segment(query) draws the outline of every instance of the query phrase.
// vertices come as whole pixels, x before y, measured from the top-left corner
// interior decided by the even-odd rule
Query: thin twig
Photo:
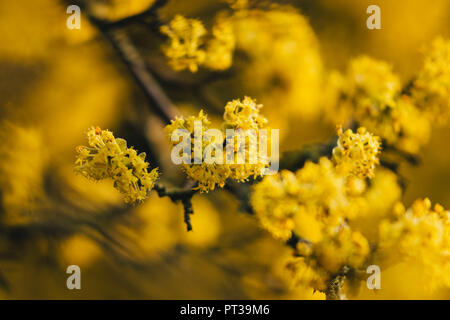
[[[89,19],[98,29],[111,44],[134,78],[143,91],[146,97],[159,116],[163,119],[165,123],[169,123],[179,112],[154,78],[141,55],[130,39],[126,32],[118,28],[123,24],[118,22],[114,23],[108,23],[93,16],[88,14]],[[162,5],[164,1],[158,1],[158,8]],[[152,6],[152,12],[155,12],[155,8]]]
[[[186,224],[187,231],[192,231],[192,226],[190,218],[190,215],[194,213],[192,206],[192,197],[198,190],[193,188],[189,185],[183,189],[179,189],[167,190],[166,187],[160,184],[155,184],[154,189],[158,194],[159,197],[163,197],[167,196],[175,203],[179,201],[183,204],[184,214],[184,220]]]

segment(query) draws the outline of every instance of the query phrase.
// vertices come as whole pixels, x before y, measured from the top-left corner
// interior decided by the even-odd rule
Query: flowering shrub
[[[448,134],[450,111],[450,41],[436,33],[448,29],[448,0],[433,0],[433,13],[419,23],[414,19],[428,7],[418,1],[385,1],[382,32],[357,28],[366,9],[360,2],[342,0],[338,8],[333,1],[295,1],[223,0],[219,1],[111,0],[72,1],[81,8],[81,29],[67,29],[61,21],[61,3],[49,0],[1,1],[0,30],[6,30],[0,49],[0,141],[0,298],[46,298],[38,288],[48,287],[48,297],[68,297],[71,293],[58,280],[68,265],[79,265],[87,277],[79,298],[169,297],[318,299],[373,298],[449,298],[450,278]],[[73,148],[85,139],[82,131],[96,122],[127,138],[117,138],[112,131],[90,127],[85,145]],[[369,286],[369,270],[381,270],[381,286]],[[402,16],[394,14],[402,6]]]

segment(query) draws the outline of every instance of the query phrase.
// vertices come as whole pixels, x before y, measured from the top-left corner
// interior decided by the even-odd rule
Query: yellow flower
[[[205,39],[207,31],[202,22],[196,19],[188,19],[180,15],[176,15],[168,25],[161,26],[160,31],[169,37],[169,43],[162,48],[172,68],[177,71],[188,69],[192,72],[197,72],[199,66],[203,65],[212,70],[223,70],[229,68],[232,62],[232,57],[235,45],[235,39],[232,26],[228,20],[219,18],[212,29],[212,37]]]
[[[374,172],[376,165],[380,163],[378,157],[381,147],[380,138],[369,133],[364,127],[360,127],[355,134],[351,129],[348,129],[344,132],[341,127],[338,130],[338,138],[337,145],[333,150],[333,159],[336,163],[338,168],[342,169],[343,171],[360,178],[366,177],[371,178],[374,176]]]
[[[213,38],[209,40],[207,44],[205,64],[206,67],[212,70],[223,70],[227,69],[231,66],[232,62],[235,45],[235,37],[233,27],[230,21],[226,19],[219,19],[212,28],[212,32]]]
[[[269,164],[267,157],[258,151],[258,131],[268,122],[259,113],[259,109],[263,106],[257,105],[250,97],[245,97],[243,101],[237,100],[228,103],[225,110],[220,139],[208,133],[210,122],[202,110],[197,117],[191,116],[187,118],[178,117],[170,122],[165,129],[167,135],[170,140],[175,130],[180,129],[188,130],[191,141],[190,150],[181,150],[190,152],[190,161],[185,161],[181,164],[184,171],[190,178],[198,182],[197,188],[204,193],[215,189],[216,185],[223,187],[228,178],[241,182],[246,181],[251,177],[261,176],[264,170]],[[209,163],[203,159],[206,150],[211,144],[222,150],[221,164],[216,161]],[[194,122],[199,120],[202,129],[197,138],[202,140],[201,144],[195,144],[196,138]],[[234,139],[233,149],[224,148],[225,141],[227,144]],[[226,130],[233,129],[233,135],[228,137]],[[171,141],[173,147],[181,141]],[[196,154],[202,157],[196,164]],[[212,156],[216,156],[215,149]]]
[[[325,270],[318,266],[316,261],[312,259],[301,257],[297,258],[294,258],[288,263],[287,268],[292,273],[293,285],[304,286],[312,288],[315,290],[324,291],[330,278],[330,276]]]
[[[412,92],[412,96],[419,108],[428,112],[439,122],[443,123],[447,121],[450,115],[450,41],[439,37],[433,41],[425,57],[423,66],[414,82]]]
[[[313,246],[314,255],[321,266],[332,274],[336,273],[344,266],[349,266],[357,269],[361,267],[370,251],[368,242],[362,234],[357,231],[353,231],[348,226],[344,225],[341,227],[335,228],[325,233],[324,239]]]
[[[181,164],[184,172],[192,179],[198,182],[197,188],[203,192],[207,192],[210,190],[214,190],[216,186],[223,187],[230,174],[230,170],[223,160],[223,164],[219,164],[215,163],[209,164],[202,160],[200,163],[195,163],[195,158],[196,154],[203,156],[205,148],[209,144],[208,137],[206,137],[205,131],[209,128],[210,122],[206,114],[201,110],[197,116],[190,116],[186,118],[178,117],[165,127],[165,131],[169,140],[170,140],[174,131],[178,129],[183,129],[190,133],[191,145],[190,150],[179,150],[190,152],[190,157],[189,161],[185,161]],[[195,122],[200,121],[202,128],[202,132],[200,132],[201,145],[199,150],[195,151]],[[221,148],[223,147],[223,141],[213,141]],[[181,142],[175,141],[171,141],[172,147]]]
[[[350,64],[348,72],[348,83],[347,94],[350,99],[353,99],[357,114],[362,115],[377,116],[387,109],[395,107],[395,98],[400,92],[400,81],[397,75],[392,72],[392,67],[385,62],[373,59],[366,56],[362,56],[353,60]]]
[[[317,164],[309,161],[304,165],[304,167],[296,172],[297,179],[300,185],[299,196],[299,201],[309,206],[317,206],[321,208],[321,215],[331,218],[339,217],[346,214],[344,209],[348,204],[348,200],[345,193],[346,189],[346,182],[345,177],[336,171],[333,162],[323,156]]]
[[[205,51],[199,48],[203,45],[203,37],[206,33],[206,30],[201,21],[194,19],[188,19],[180,15],[176,15],[175,18],[170,21],[169,25],[161,26],[160,31],[169,37],[170,43],[163,48],[165,54],[169,59],[170,64],[174,70],[180,71],[188,68],[191,72],[195,72],[198,70],[198,66],[204,62],[205,58]]]
[[[299,185],[294,173],[283,169],[279,174],[267,176],[259,183],[255,186],[251,198],[251,205],[262,227],[268,231],[276,238],[283,240],[287,240],[291,237],[292,231],[295,227],[294,218],[299,209],[299,203],[298,199]]]
[[[325,105],[326,116],[329,120],[342,122],[354,120],[384,140],[389,144],[401,150],[413,153],[417,152],[422,145],[428,141],[430,128],[430,121],[408,96],[400,94],[400,79],[392,72],[392,68],[386,63],[363,56],[352,61],[346,74],[342,75],[337,72],[332,72],[327,80],[327,87],[324,94],[323,101]]]
[[[237,10],[230,17],[235,31],[236,43],[236,48],[244,52],[250,58],[240,74],[240,78],[246,90],[257,93],[263,103],[270,107],[267,112],[275,111],[268,115],[272,122],[280,118],[277,113],[282,112],[291,116],[299,116],[311,119],[319,115],[323,70],[323,65],[317,39],[309,23],[308,19],[291,6],[272,4],[269,9],[253,8]]]
[[[252,98],[246,96],[242,101],[239,99],[231,100],[233,101],[227,103],[225,107],[224,117],[224,124],[225,128],[241,129],[246,130],[251,129],[255,129],[255,130],[263,128],[267,123],[267,119],[265,118],[259,113],[262,106],[261,104],[256,104],[255,100],[251,99]]]
[[[416,200],[410,208],[406,210],[401,204],[395,205],[394,210],[396,218],[392,220],[386,219],[380,224],[380,236],[379,247],[380,253],[388,262],[392,263],[404,261],[417,262],[423,267],[423,272],[427,275],[430,280],[428,289],[450,286],[450,212],[445,210],[441,205],[437,204],[432,208],[431,202],[428,198]]]
[[[107,178],[113,179],[115,188],[125,196],[124,201],[127,203],[133,203],[146,199],[158,178],[158,169],[154,169],[149,173],[147,169],[149,164],[145,160],[145,153],[138,154],[132,147],[128,148],[125,139],[115,138],[112,132],[95,127],[89,130],[87,134],[88,138],[88,146],[81,146],[77,148],[78,155],[75,164],[75,172],[93,180],[99,180]]]
[[[337,173],[332,162],[326,158],[321,158],[318,164],[309,162],[301,169],[294,173],[284,170],[278,174],[264,177],[262,181],[254,186],[251,198],[252,207],[263,228],[269,231],[273,236],[282,240],[288,240],[294,229],[299,236],[310,241],[319,241],[321,237],[321,232],[325,224],[338,225],[342,222],[344,216],[349,213],[347,207],[349,202],[345,193],[345,177]]]

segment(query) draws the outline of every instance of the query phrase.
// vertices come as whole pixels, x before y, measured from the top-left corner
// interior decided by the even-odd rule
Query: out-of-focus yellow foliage
[[[27,221],[33,218],[32,212],[39,207],[39,202],[43,201],[43,175],[47,159],[46,160],[47,152],[46,147],[39,132],[32,128],[23,128],[7,122],[0,123],[0,139],[1,143],[0,150],[0,181],[1,207],[4,214],[3,218],[8,223],[18,223]],[[26,208],[25,213],[22,208]]]
[[[129,0],[125,1],[121,0],[92,0],[87,2],[89,10],[95,15],[99,18],[107,20],[113,21],[125,18],[129,16],[137,14],[151,7],[155,0]]]
[[[87,267],[93,264],[98,259],[102,256],[102,251],[98,244],[91,239],[84,235],[74,235],[68,239],[63,242],[60,249],[61,253],[61,263],[65,265],[77,265],[81,268]]]
[[[442,38],[436,38],[433,42],[427,52],[423,66],[414,82],[412,95],[416,104],[422,109],[427,111],[439,122],[445,122],[449,116],[450,112],[450,41]]]
[[[319,103],[322,79],[322,63],[319,52],[317,40],[306,18],[290,6],[274,6],[269,10],[253,9],[236,11],[231,18],[235,32],[237,49],[243,51],[251,58],[249,64],[245,67],[241,76],[246,89],[257,94],[268,110],[268,115],[271,122],[281,120],[279,116],[274,116],[281,112],[292,115],[308,118],[317,116],[320,110]]]
[[[408,210],[400,205],[397,205],[394,212],[397,217],[394,221],[384,220],[380,225],[380,254],[391,263],[394,261],[410,260],[423,266],[422,272],[427,275],[429,280],[425,287],[427,290],[443,287],[448,287],[450,284],[450,254],[448,249],[450,245],[450,212],[446,210],[440,205],[436,203],[432,209],[429,198],[416,200]]]

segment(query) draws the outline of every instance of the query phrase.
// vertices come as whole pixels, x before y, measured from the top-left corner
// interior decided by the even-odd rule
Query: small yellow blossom
[[[225,19],[219,19],[212,28],[212,32],[213,38],[208,41],[207,44],[205,64],[206,67],[212,70],[223,70],[227,69],[231,66],[232,62],[235,45],[235,37],[232,24],[229,20]]]
[[[381,147],[380,138],[369,133],[364,127],[360,127],[355,134],[351,129],[348,129],[344,132],[341,127],[338,130],[338,138],[337,145],[333,150],[333,158],[337,165],[337,167],[357,177],[362,178],[366,177],[371,178],[374,176],[374,172],[376,165],[380,163],[378,157]]]
[[[203,45],[203,37],[206,33],[206,30],[201,21],[194,19],[188,19],[180,15],[176,15],[175,18],[170,21],[169,25],[161,26],[160,31],[170,38],[170,44],[163,48],[165,55],[169,58],[169,62],[173,69],[179,71],[186,69],[188,69],[192,72],[196,72],[205,59],[205,51],[199,48]]]
[[[149,173],[147,169],[149,164],[145,160],[145,153],[138,154],[132,147],[128,149],[126,140],[114,137],[113,133],[108,130],[102,130],[98,127],[89,129],[87,134],[88,138],[88,146],[81,146],[77,148],[78,155],[75,164],[75,172],[93,180],[99,180],[107,178],[113,179],[115,188],[125,196],[124,201],[127,203],[133,203],[146,199],[158,178],[158,169],[154,169]]]
[[[225,107],[224,117],[224,125],[226,128],[241,129],[246,130],[251,129],[255,129],[255,130],[263,128],[267,123],[267,119],[260,114],[261,104],[256,104],[255,100],[245,96],[241,102],[240,98],[227,103]]]
[[[197,72],[199,66],[203,65],[212,70],[224,70],[230,67],[232,62],[232,57],[235,45],[235,39],[233,29],[231,23],[225,19],[218,19],[212,29],[212,35],[209,39],[205,39],[208,33],[202,22],[196,19],[188,19],[180,15],[176,15],[168,25],[161,26],[160,31],[169,37],[169,43],[162,48],[172,68],[177,71],[188,69],[192,72]]]

